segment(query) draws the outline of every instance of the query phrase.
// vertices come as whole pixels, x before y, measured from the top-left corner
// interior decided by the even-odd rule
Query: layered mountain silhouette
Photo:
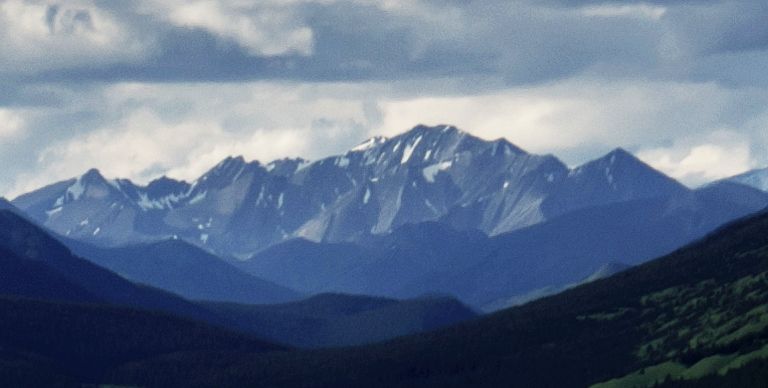
[[[541,156],[528,153],[505,140],[485,141],[450,126],[418,126],[403,134],[390,138],[373,138],[345,153],[310,163],[300,159],[278,160],[265,165],[258,162],[247,162],[241,157],[226,159],[191,184],[163,177],[143,187],[124,179],[107,180],[95,169],[78,178],[54,184],[15,199],[13,203],[34,219],[59,234],[104,245],[117,245],[178,237],[223,255],[245,257],[277,243],[294,238],[303,238],[318,242],[352,241],[370,235],[386,234],[405,224],[437,220],[460,230],[478,229],[489,235],[496,235],[540,223],[579,209],[638,199],[685,195],[688,189],[646,165],[624,150],[618,149],[596,160],[572,170],[552,155]]]
[[[136,285],[109,271],[73,255],[63,244],[20,216],[8,210],[0,210],[0,264],[3,268],[0,286],[0,294],[52,300],[75,302],[102,303],[152,310],[166,311],[181,316],[216,323],[222,322],[219,318],[205,309],[170,293],[153,288]]]
[[[283,159],[265,165],[230,157],[190,184],[163,177],[143,187],[126,180],[106,180],[96,169],[0,204],[0,380],[12,385],[267,386],[597,386],[756,385],[768,360],[766,262],[768,218],[765,212],[718,229],[722,224],[766,208],[768,195],[754,178],[721,180],[697,189],[688,189],[620,149],[573,169],[553,157],[529,154],[505,140],[483,141],[449,126],[419,127],[392,139],[374,138],[343,154],[311,163],[300,159]],[[486,311],[502,310],[481,318],[461,302]]]
[[[209,354],[234,351],[257,352],[284,351],[288,348],[243,334],[165,313],[105,304],[67,302],[39,300],[2,295],[0,301],[0,378],[4,387],[76,387],[110,380],[105,372],[119,365],[143,359],[181,352],[199,352]]]
[[[19,377],[36,378],[32,370],[46,371],[37,377],[63,381],[97,375],[106,367],[144,357],[184,350],[283,350],[287,348],[272,343],[306,346],[339,346],[368,343],[436,328],[473,318],[476,314],[451,297],[429,297],[403,301],[362,296],[326,295],[275,305],[228,304],[185,300],[175,294],[135,283],[74,254],[60,241],[13,211],[0,209],[0,328],[4,329],[0,343],[0,380],[7,383]],[[132,276],[157,281],[157,286],[170,290],[176,288],[204,299],[220,300],[241,299],[253,303],[270,299],[295,300],[298,294],[247,275],[194,246],[178,241],[171,241],[120,248],[104,248],[68,241],[80,253],[85,253]],[[16,373],[5,369],[9,365],[12,370],[29,367],[28,371]],[[303,332],[294,330],[309,327],[317,330]]]
[[[163,177],[143,187],[124,179],[107,180],[95,169],[78,178],[54,184],[14,199],[13,204],[39,223],[70,240],[76,252],[129,278],[169,290],[190,298],[245,303],[277,303],[297,298],[295,293],[351,293],[393,298],[412,298],[434,292],[454,295],[477,309],[491,310],[577,284],[611,262],[635,265],[671,251],[701,237],[723,223],[768,207],[768,192],[729,179],[693,190],[653,169],[622,148],[573,169],[553,157],[530,154],[503,139],[487,142],[450,126],[418,127],[393,138],[373,138],[343,154],[312,162],[299,159],[284,159],[265,164],[229,157],[192,183],[182,182]],[[230,261],[226,265],[212,253]]]
[[[356,243],[329,244],[295,240],[280,244],[236,264],[246,271],[306,293],[329,292],[344,292],[407,298],[430,292],[450,293],[463,301],[483,310],[494,310],[539,295],[548,294],[583,281],[608,264],[618,262],[628,265],[635,265],[669,252],[708,233],[724,222],[764,208],[768,202],[768,194],[745,188],[755,198],[743,197],[735,202],[730,200],[731,187],[712,186],[675,197],[638,200],[581,209],[529,227],[491,237],[478,232],[454,230],[442,223],[434,222],[406,225],[387,235],[375,237]]]
[[[190,300],[231,302],[249,304],[260,304],[281,303],[301,299],[304,295],[246,273],[217,257],[195,246],[180,240],[169,240],[117,247],[105,248],[69,239],[65,239],[65,244],[77,255],[135,282],[145,284],[172,292]]]
[[[762,386],[768,376],[768,281],[768,215],[762,214],[733,224],[696,243],[667,256],[544,299],[441,330],[363,347],[283,354],[217,354],[215,361],[200,354],[180,355],[171,359],[151,360],[121,368],[114,375],[114,381],[122,384],[253,385],[292,387],[364,386],[369,387],[452,387],[476,386],[491,387],[626,387],[631,386],[698,387]],[[220,374],[222,366],[226,366],[226,374]]]
[[[406,300],[398,300],[356,295],[334,294],[320,294],[304,300],[291,303],[259,306],[216,303],[205,303],[206,307],[235,323],[242,330],[276,342],[303,348],[338,347],[367,344],[409,334],[438,329],[477,317],[476,313],[453,298],[430,296]]]

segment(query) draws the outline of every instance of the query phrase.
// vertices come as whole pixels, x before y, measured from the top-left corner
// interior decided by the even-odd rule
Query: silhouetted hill
[[[605,382],[601,387],[638,385],[649,386],[669,375],[694,381],[710,373],[738,371],[751,360],[768,358],[768,215],[761,214],[732,224],[696,243],[662,258],[603,279],[518,307],[444,329],[363,347],[272,355],[218,354],[215,359],[200,353],[173,355],[130,365],[115,371],[115,381],[156,385],[172,384],[265,385],[316,387],[347,386],[385,387],[517,386],[532,387],[583,387]]]
[[[38,227],[11,211],[0,209],[0,265],[6,270],[0,275],[7,278],[0,285],[4,294],[81,302],[101,302],[153,310],[160,310],[192,318],[215,322],[221,322],[215,315],[196,305],[172,294],[148,287],[136,285],[109,271],[72,255],[67,247]]]
[[[113,271],[129,280],[166,290],[192,300],[222,301],[249,304],[258,304],[279,303],[300,299],[300,294],[289,289],[246,273],[217,257],[197,247],[180,240],[168,240],[122,247],[104,248],[73,240],[63,241],[78,255],[96,264]]]
[[[365,344],[444,327],[477,317],[475,313],[454,299],[446,297],[427,297],[403,301],[390,299],[337,294],[322,294],[298,302],[276,305],[253,306],[229,304],[204,304],[207,308],[238,324],[241,330],[253,333],[259,337],[280,343],[301,347],[334,347]]]
[[[0,297],[0,380],[3,386],[79,386],[75,383],[91,383],[104,381],[104,371],[119,364],[161,354],[188,351],[240,351],[257,352],[286,350],[279,346],[197,322],[171,316],[166,314],[102,305],[49,302],[7,297]]]

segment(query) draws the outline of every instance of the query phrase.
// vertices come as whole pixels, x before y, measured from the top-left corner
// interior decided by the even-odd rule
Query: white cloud
[[[55,140],[43,139],[25,153],[42,156],[21,175],[13,175],[15,183],[4,183],[12,195],[82,173],[93,166],[101,169],[107,176],[131,178],[142,183],[163,173],[189,180],[197,177],[226,156],[242,154],[248,159],[266,162],[276,158],[298,156],[313,159],[345,151],[371,135],[394,135],[419,124],[452,124],[486,139],[504,137],[533,153],[553,153],[574,166],[619,146],[638,152],[650,164],[691,185],[768,163],[763,153],[755,152],[754,145],[765,140],[766,113],[756,110],[751,121],[743,122],[745,106],[765,106],[763,90],[733,90],[706,83],[667,83],[605,82],[593,79],[575,79],[547,85],[472,95],[446,94],[444,83],[438,80],[423,85],[412,81],[397,83],[283,83],[279,82],[168,84],[128,83],[108,86],[98,92],[82,93],[74,104],[78,109],[59,114],[77,116],[97,113],[100,119],[94,126]],[[43,134],[70,129],[65,122],[61,128],[47,126]],[[39,121],[54,126],[58,121],[48,119]],[[47,115],[41,111],[36,120]]]
[[[649,164],[671,176],[692,186],[696,186],[744,172],[754,167],[750,151],[750,142],[736,133],[728,131],[720,131],[712,134],[701,142],[690,144],[680,144],[670,147],[656,148],[639,151],[638,156]]]
[[[582,158],[586,156],[584,152],[596,152],[619,146],[633,149],[643,145],[663,143],[720,129],[724,110],[746,98],[738,93],[710,84],[680,83],[664,83],[604,82],[592,79],[574,79],[544,86],[511,89],[497,93],[477,95],[405,98],[385,101],[380,104],[384,117],[383,129],[392,133],[416,123],[434,124],[451,123],[486,138],[504,137],[524,148],[537,153],[553,152],[559,154],[577,151]],[[577,156],[569,162],[582,162]]]
[[[8,109],[4,109],[0,108],[0,141],[5,141],[12,138],[21,133],[24,122],[22,116]]]
[[[253,2],[249,1],[231,1],[199,0],[189,1],[149,0],[144,5],[145,10],[167,20],[174,25],[184,27],[202,28],[218,36],[235,41],[254,55],[276,56],[290,53],[304,55],[311,55],[313,47],[313,31],[296,15],[295,1],[284,1],[266,0]]]
[[[621,5],[613,4],[602,4],[598,5],[587,6],[581,9],[583,15],[591,17],[624,17],[645,18],[655,20],[661,19],[667,13],[667,8],[662,6],[657,6],[646,4],[625,4]]]
[[[14,186],[6,195],[13,196],[35,189],[49,183],[79,175],[93,167],[99,168],[105,176],[127,178],[143,184],[163,174],[180,179],[193,180],[227,156],[242,155],[249,160],[258,160],[263,163],[282,157],[320,157],[349,148],[366,136],[364,106],[357,100],[338,99],[331,94],[332,85],[320,92],[313,86],[289,86],[266,83],[246,84],[182,84],[172,85],[122,84],[107,88],[101,99],[105,116],[114,116],[105,125],[58,142],[49,142],[40,148],[36,168],[16,177]]]
[[[45,168],[43,176],[64,178],[79,174],[94,166],[100,166],[106,175],[117,177],[127,177],[146,182],[160,171],[168,172],[172,176],[184,179],[193,179],[225,157],[231,155],[258,155],[266,159],[276,158],[291,150],[306,149],[305,138],[291,130],[254,131],[245,136],[224,130],[218,122],[210,120],[188,119],[174,123],[170,123],[157,116],[155,112],[143,109],[134,112],[117,126],[104,128],[47,148],[38,159]]]
[[[2,0],[0,4],[0,69],[11,69],[22,73],[77,65],[87,65],[132,61],[143,58],[147,52],[149,43],[138,38],[126,26],[122,25],[110,14],[94,5],[91,1],[77,0],[62,2],[27,0]]]

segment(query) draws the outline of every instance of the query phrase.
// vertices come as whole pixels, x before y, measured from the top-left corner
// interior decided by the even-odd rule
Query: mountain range
[[[756,197],[743,195],[738,203],[723,200],[732,194],[730,185],[717,185],[694,191],[685,196],[639,200],[583,209],[525,228],[491,237],[476,231],[457,231],[442,223],[432,222],[406,225],[387,235],[374,237],[357,243],[317,243],[304,240],[292,240],[267,249],[247,260],[234,262],[243,270],[304,293],[341,292],[408,298],[432,292],[451,294],[479,309],[487,311],[509,306],[514,301],[522,301],[584,281],[609,264],[636,265],[674,250],[705,235],[726,221],[763,209],[768,202],[768,195],[749,188],[737,187]]]
[[[690,190],[620,149],[573,169],[553,157],[528,154],[505,140],[483,141],[449,126],[419,127],[390,139],[376,137],[343,154],[312,163],[288,158],[264,165],[230,157],[191,184],[163,177],[143,187],[123,179],[107,180],[97,170],[0,203],[0,379],[9,385],[271,386],[593,386],[597,388],[632,386],[754,386],[765,374],[768,357],[767,272],[768,192],[762,190],[760,170]]]
[[[20,292],[6,287],[0,300],[0,378],[9,385],[79,386],[83,384],[135,386],[246,386],[317,387],[348,386],[394,387],[507,386],[514,384],[530,387],[567,386],[619,387],[630,386],[755,386],[765,381],[768,362],[768,266],[768,214],[762,213],[724,227],[700,241],[667,256],[536,301],[461,323],[426,333],[410,335],[371,345],[304,351],[283,346],[163,313],[99,303],[75,303],[82,295],[46,296],[48,302],[7,295]],[[278,325],[269,327],[269,336],[291,331],[288,341],[325,341],[338,335],[355,342],[363,321],[379,329],[378,333],[397,331],[404,314],[416,320],[408,324],[438,323],[447,315],[413,308],[429,299],[405,304],[378,298],[323,295],[305,301],[269,307],[208,304],[202,305],[243,325],[275,319]],[[61,252],[62,247],[10,211],[0,211],[3,251],[0,258],[38,262],[68,280],[77,278],[66,273],[81,266]],[[291,327],[318,327],[320,332],[303,339]],[[461,311],[462,307],[449,302],[448,316]],[[86,293],[98,295],[98,288],[82,286]],[[399,315],[378,315],[392,307]],[[334,315],[347,317],[332,323]]]
[[[132,309],[139,323],[144,312],[170,315],[233,331],[246,333],[257,338],[269,338],[269,342],[305,346],[311,343],[295,342],[293,331],[283,329],[293,319],[301,326],[311,319],[320,320],[329,330],[315,335],[315,341],[330,346],[346,345],[351,338],[359,344],[429,329],[471,318],[477,315],[454,299],[448,297],[413,300],[386,300],[362,296],[334,295],[321,298],[308,298],[278,286],[253,278],[196,247],[177,241],[161,242],[148,245],[105,249],[77,243],[78,251],[96,259],[86,260],[72,253],[65,244],[11,210],[0,210],[0,297],[12,297],[19,300],[15,305],[24,305],[24,300],[42,300],[48,302],[50,311],[58,311],[53,304],[63,304],[58,310],[65,314],[73,304],[98,307],[83,314],[107,312],[117,309]],[[343,327],[343,322],[355,321],[359,334],[353,337],[333,336],[333,328]],[[241,304],[218,304],[186,299],[172,292],[176,289],[187,298],[226,301],[241,300]],[[128,280],[111,271],[111,266],[128,273]],[[267,304],[287,300],[295,301],[271,306]],[[337,310],[328,311],[322,306],[335,305]],[[146,279],[153,280],[157,289],[146,284]],[[140,278],[144,284],[134,283],[131,278]],[[251,311],[258,311],[258,319],[252,318]],[[104,268],[93,262],[105,262]],[[320,316],[311,312],[324,311]],[[159,268],[167,272],[155,273]]]
[[[283,159],[266,164],[247,162],[241,157],[227,158],[191,184],[163,177],[142,187],[124,179],[107,180],[95,169],[77,178],[53,184],[14,199],[13,204],[27,213],[31,218],[62,235],[103,245],[118,245],[179,237],[223,256],[247,257],[274,244],[294,238],[303,238],[318,242],[353,241],[366,236],[386,234],[405,224],[439,220],[459,230],[477,229],[489,235],[496,235],[540,223],[575,210],[629,200],[685,195],[689,189],[649,167],[624,150],[619,149],[573,170],[552,155],[532,155],[505,140],[485,141],[450,126],[419,126],[394,138],[372,138],[342,155],[330,157],[311,163],[301,159]]]
[[[551,155],[532,155],[503,139],[487,142],[450,126],[419,126],[393,138],[374,137],[343,154],[314,162],[286,158],[268,163],[247,162],[241,157],[227,158],[191,184],[163,177],[143,187],[124,179],[107,180],[95,169],[83,176],[51,185],[16,198],[11,202],[36,222],[58,234],[73,251],[132,280],[168,290],[193,299],[242,303],[279,303],[297,299],[299,294],[346,293],[392,298],[416,298],[430,293],[450,294],[480,310],[490,311],[579,284],[610,264],[633,266],[671,251],[701,237],[722,224],[768,207],[768,194],[738,177],[691,189],[660,173],[621,148],[572,169]]]
[[[179,316],[215,323],[223,321],[205,309],[168,292],[152,288],[134,284],[113,273],[90,262],[75,256],[62,244],[43,230],[30,223],[14,212],[0,209],[0,264],[3,270],[0,285],[0,294],[40,299],[84,303],[98,303],[169,312]]]
[[[543,299],[440,330],[361,347],[294,353],[217,353],[215,357],[192,353],[148,359],[119,368],[111,374],[113,383],[149,385],[241,386],[246,385],[301,387],[363,386],[370,387],[515,387],[751,387],[764,385],[768,369],[768,214],[764,213],[730,224],[701,240],[662,258]]]

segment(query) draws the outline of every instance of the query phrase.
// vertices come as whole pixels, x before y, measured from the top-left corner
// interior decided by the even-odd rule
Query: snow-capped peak
[[[368,150],[374,148],[383,144],[389,139],[383,136],[377,136],[368,139],[364,141],[350,150],[352,152],[360,152]]]
[[[281,176],[290,176],[303,167],[309,164],[309,161],[301,158],[284,158],[271,161],[265,167],[268,172],[274,175]]]
[[[79,200],[89,187],[93,185],[108,184],[105,178],[103,177],[98,169],[92,168],[80,177],[76,178],[72,184],[66,189],[66,199],[69,201],[75,201]]]

